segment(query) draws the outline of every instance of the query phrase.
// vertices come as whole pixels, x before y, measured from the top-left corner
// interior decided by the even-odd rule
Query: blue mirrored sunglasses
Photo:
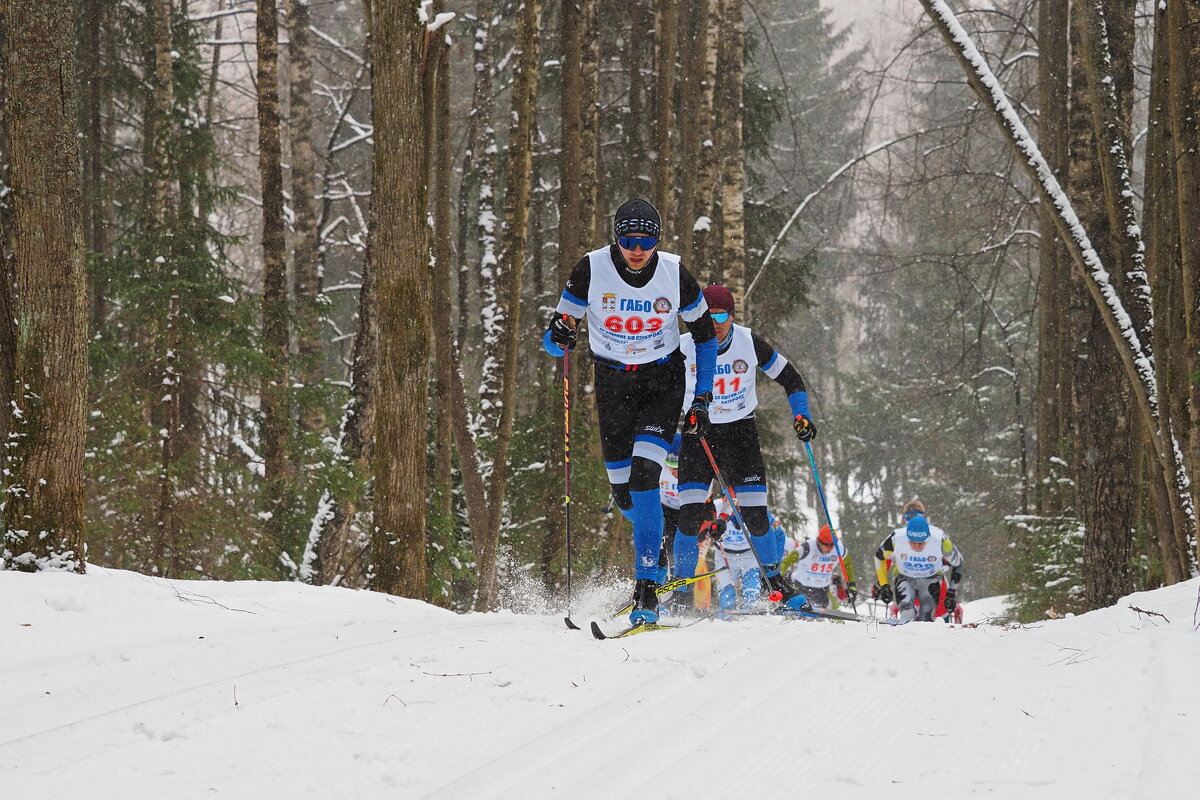
[[[711,317],[715,323],[724,323],[728,321],[730,317],[730,312],[726,311],[721,311],[719,312],[710,312]]]
[[[645,251],[651,250],[657,246],[658,238],[651,236],[640,237],[632,236],[621,236],[618,241],[621,247],[628,250],[633,250],[639,247]]]

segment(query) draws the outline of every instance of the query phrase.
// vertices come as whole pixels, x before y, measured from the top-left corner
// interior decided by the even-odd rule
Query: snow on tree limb
[[[1025,158],[1026,167],[1046,200],[1056,209],[1055,221],[1072,255],[1089,279],[1089,286],[1108,325],[1128,345],[1117,349],[1136,377],[1139,398],[1145,403],[1154,428],[1158,431],[1157,387],[1152,358],[1142,343],[1137,331],[1099,256],[1064,191],[985,60],[945,0],[920,0],[928,15],[961,62],[976,93],[990,102],[997,120],[1012,143]]]

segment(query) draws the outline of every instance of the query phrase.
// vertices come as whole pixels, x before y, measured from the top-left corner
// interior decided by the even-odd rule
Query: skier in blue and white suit
[[[728,476],[749,532],[751,544],[765,571],[769,587],[789,599],[796,591],[779,573],[780,550],[775,536],[771,534],[767,503],[767,481],[755,419],[757,372],[759,368],[784,388],[792,411],[796,436],[802,441],[811,441],[817,431],[810,418],[806,388],[802,376],[774,347],[745,327],[734,324],[734,297],[726,287],[713,285],[703,291],[717,332],[718,350],[710,411],[711,426],[706,439],[721,472]],[[714,471],[697,437],[685,437],[681,450],[679,479],[680,521],[674,547],[675,565],[681,576],[690,577],[688,565],[697,563],[698,533],[704,518],[704,503]],[[687,359],[689,380],[699,373],[697,349],[688,335],[681,337],[681,349]]]
[[[595,375],[595,396],[603,455],[616,505],[632,523],[635,557],[634,609],[629,617],[633,624],[657,622],[657,576],[664,521],[659,491],[660,473],[684,403],[685,379],[676,314],[683,319],[695,344],[697,366],[686,433],[701,434],[707,429],[716,346],[713,324],[698,284],[674,254],[658,251],[661,222],[657,210],[646,200],[634,199],[622,204],[614,216],[615,243],[588,253],[573,269],[543,340],[544,350],[558,358],[575,345],[577,322],[586,315]]]

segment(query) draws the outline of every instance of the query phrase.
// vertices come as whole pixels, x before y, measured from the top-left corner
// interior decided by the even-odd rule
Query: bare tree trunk
[[[452,511],[452,457],[453,425],[451,404],[452,328],[447,324],[451,317],[451,279],[454,268],[451,244],[451,203],[452,179],[451,146],[449,129],[450,101],[449,49],[444,36],[435,34],[431,43],[436,55],[436,67],[433,85],[432,130],[432,167],[431,188],[435,192],[434,211],[434,256],[431,280],[432,291],[434,388],[435,395],[432,399],[436,425],[433,499],[443,519],[450,519]],[[441,12],[443,4],[439,2],[434,11]]]
[[[19,332],[13,362],[13,410],[6,442],[3,567],[25,571],[85,569],[83,468],[87,374],[87,303],[79,164],[77,67],[72,3],[65,0],[8,0],[4,16],[4,86],[12,213],[8,238],[15,261],[15,299],[12,318]]]
[[[477,227],[468,218],[471,195],[483,202],[482,188],[486,183],[488,194],[486,202],[491,203],[491,192],[494,187],[495,140],[491,114],[492,72],[491,56],[493,45],[491,25],[494,15],[494,0],[483,0],[478,6],[478,18],[475,22],[473,53],[474,80],[459,194],[458,214],[459,220],[458,256],[460,264],[458,278],[458,319],[455,329],[456,339],[460,344],[460,349],[465,349],[470,317],[478,310],[471,301],[470,291],[476,270],[469,258],[467,243],[468,234]]]
[[[1200,367],[1200,325],[1198,303],[1200,299],[1200,192],[1200,156],[1196,153],[1200,143],[1196,127],[1197,87],[1193,66],[1200,39],[1194,32],[1193,25],[1200,21],[1200,2],[1176,0],[1166,4],[1167,44],[1169,55],[1169,98],[1172,139],[1176,159],[1175,170],[1182,301],[1187,382],[1188,434],[1184,443],[1191,477],[1191,498],[1193,510],[1200,509],[1200,389],[1196,377]],[[1182,541],[1191,536],[1197,547],[1192,559],[1200,562],[1200,534],[1193,528],[1176,538]]]
[[[629,80],[629,98],[625,126],[625,136],[626,152],[633,156],[632,163],[640,167],[645,149],[646,84],[644,68],[645,64],[645,47],[626,47],[624,54],[624,64]],[[649,26],[650,15],[646,0],[632,0],[629,9],[630,41],[642,41]],[[640,168],[629,170],[624,183],[626,196],[647,196],[645,191],[646,179]],[[606,227],[607,217],[604,221]]]
[[[152,101],[147,111],[147,128],[151,136],[147,150],[150,157],[147,167],[152,179],[149,234],[158,251],[153,254],[158,281],[164,286],[176,286],[175,257],[171,227],[176,221],[177,206],[173,184],[174,166],[171,155],[174,104],[171,18],[172,8],[170,0],[155,0],[151,8],[154,61],[154,70],[151,77]],[[162,379],[146,388],[155,396],[155,418],[160,438],[158,497],[153,538],[151,568],[169,575],[174,574],[180,547],[180,523],[177,511],[177,491],[175,471],[181,422],[179,354],[180,301],[173,289],[162,329],[156,332],[156,344],[162,369]]]
[[[743,18],[743,0],[723,0],[721,34],[719,38],[719,61],[716,110],[716,151],[720,160],[719,183],[721,260],[714,267],[714,272],[720,271],[719,281],[733,293],[738,307],[742,307],[745,285],[745,232],[744,205],[746,172],[743,139],[744,23]]]
[[[289,81],[291,156],[291,190],[294,213],[293,260],[298,372],[299,383],[307,387],[317,386],[323,381],[323,364],[320,331],[322,281],[319,268],[316,202],[316,159],[312,139],[313,123],[311,107],[312,83],[308,0],[286,0],[289,32]],[[299,430],[311,433],[321,431],[326,426],[325,403],[309,401],[299,406]]]
[[[523,0],[516,57],[518,65],[513,90],[513,123],[510,135],[504,211],[503,247],[499,263],[499,310],[504,327],[496,356],[499,365],[499,406],[491,412],[499,414],[489,492],[489,517],[482,552],[476,552],[480,582],[476,610],[492,609],[496,602],[496,566],[508,471],[507,461],[515,409],[522,278],[526,246],[528,211],[531,193],[533,129],[539,73],[538,32],[541,15],[541,0]]]
[[[707,272],[699,269],[694,261],[695,227],[702,208],[704,143],[711,125],[705,110],[711,110],[711,84],[706,88],[705,80],[708,58],[710,9],[716,0],[697,0],[688,9],[690,13],[682,19],[681,34],[682,72],[680,82],[680,113],[684,124],[680,138],[681,193],[676,225],[680,239],[678,251],[688,269],[701,280],[707,279]]]
[[[1143,216],[1146,222],[1147,262],[1153,295],[1155,371],[1159,393],[1159,410],[1164,429],[1176,440],[1185,441],[1187,436],[1186,393],[1179,390],[1186,385],[1183,309],[1180,298],[1181,269],[1179,261],[1179,229],[1174,196],[1175,178],[1175,158],[1172,148],[1168,47],[1166,8],[1158,5],[1156,11],[1147,134]],[[1187,574],[1187,544],[1177,542],[1177,527],[1172,518],[1172,493],[1160,470],[1151,469],[1151,499],[1155,521],[1154,530],[1163,569],[1163,579],[1168,585],[1183,580]]]
[[[581,188],[579,217],[581,241],[585,241],[594,234],[600,242],[608,240],[607,216],[602,206],[600,131],[600,54],[598,22],[598,0],[580,0],[580,18],[584,33],[580,67],[580,151],[581,159],[580,170]]]
[[[685,169],[696,171],[695,193],[692,208],[691,243],[686,264],[694,275],[709,282],[719,281],[723,274],[718,258],[719,247],[714,248],[717,192],[716,187],[720,168],[718,152],[714,142],[716,130],[714,109],[719,43],[722,36],[721,25],[722,0],[708,0],[706,16],[697,22],[696,47],[703,51],[703,72],[697,113],[690,124],[699,128],[701,139],[696,161],[684,164]]]
[[[12,250],[11,234],[15,227],[12,193],[6,190],[11,184],[11,164],[7,120],[6,64],[0,58],[0,188],[0,250],[0,441],[7,441],[12,417],[7,410],[12,408],[15,397],[15,362],[17,349],[14,299],[12,293],[15,282],[15,265]],[[0,5],[0,53],[7,53],[7,17],[4,5]],[[7,449],[0,446],[0,476],[6,475]]]
[[[289,342],[284,209],[282,178],[278,73],[278,38],[275,0],[257,0],[257,106],[259,129],[259,163],[263,214],[262,237],[263,271],[262,321],[266,372],[261,385],[263,425],[262,436],[262,454],[265,465],[265,512],[264,537],[268,548],[279,554],[286,550],[288,543],[284,541],[286,497],[289,415],[288,402]]]
[[[426,219],[428,195],[428,156],[425,147],[426,106],[423,73],[428,55],[428,34],[418,17],[420,1],[386,2],[366,1],[372,56],[372,114],[375,145],[371,216],[372,256],[377,278],[379,322],[379,357],[377,368],[374,529],[371,539],[371,589],[423,599],[427,596],[425,557],[426,523],[426,432],[424,424],[413,424],[412,418],[425,419],[430,329],[429,251]]]
[[[675,224],[675,168],[673,143],[674,127],[674,95],[676,76],[675,69],[679,5],[671,0],[659,0],[656,10],[655,88],[654,160],[653,187],[655,204],[660,214],[664,235],[679,236]]]
[[[1077,277],[1077,304],[1083,309],[1082,324],[1072,332],[1076,343],[1074,393],[1075,429],[1074,466],[1078,513],[1085,527],[1084,562],[1085,602],[1089,609],[1111,605],[1132,588],[1129,567],[1133,536],[1133,496],[1129,470],[1132,442],[1127,385],[1114,344],[1106,337],[1103,317],[1089,300],[1082,275]],[[1110,25],[1127,21],[1129,37],[1105,37],[1094,28],[1096,8],[1089,1],[1073,5],[1071,142],[1069,188],[1084,227],[1091,232],[1102,261],[1112,265],[1113,283],[1122,284],[1134,261],[1113,196],[1119,190],[1112,160],[1103,152],[1112,139],[1128,153],[1128,124],[1132,87],[1132,39],[1133,3],[1128,0],[1104,0]],[[1134,318],[1133,322],[1141,332],[1146,320]],[[1104,98],[1110,85],[1116,90],[1113,98]],[[1111,45],[1115,58],[1107,57]]]
[[[1068,460],[1070,392],[1071,381],[1063,313],[1071,281],[1071,262],[1056,229],[1052,210],[1043,205],[1039,207],[1041,220],[1040,233],[1038,308],[1037,461],[1035,475],[1038,514],[1049,517],[1060,515],[1064,508],[1061,488],[1051,478],[1063,470],[1055,463]],[[1069,67],[1068,60],[1069,5],[1058,0],[1039,0],[1038,37],[1040,98],[1038,120],[1039,147],[1057,178],[1065,181],[1068,148],[1067,123]]]
[[[583,238],[582,207],[584,191],[582,173],[583,147],[582,141],[583,95],[582,86],[583,24],[580,0],[561,0],[562,43],[563,51],[560,107],[561,121],[559,245],[559,275],[567,274],[581,254]]]

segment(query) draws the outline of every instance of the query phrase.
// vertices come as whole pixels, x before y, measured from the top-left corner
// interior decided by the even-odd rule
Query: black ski
[[[614,634],[605,634],[597,622],[593,621],[590,626],[593,636],[599,640],[622,638],[640,633],[661,630],[668,630],[685,628],[711,618],[713,614],[708,614],[682,624],[664,623],[641,623],[628,626]]]

